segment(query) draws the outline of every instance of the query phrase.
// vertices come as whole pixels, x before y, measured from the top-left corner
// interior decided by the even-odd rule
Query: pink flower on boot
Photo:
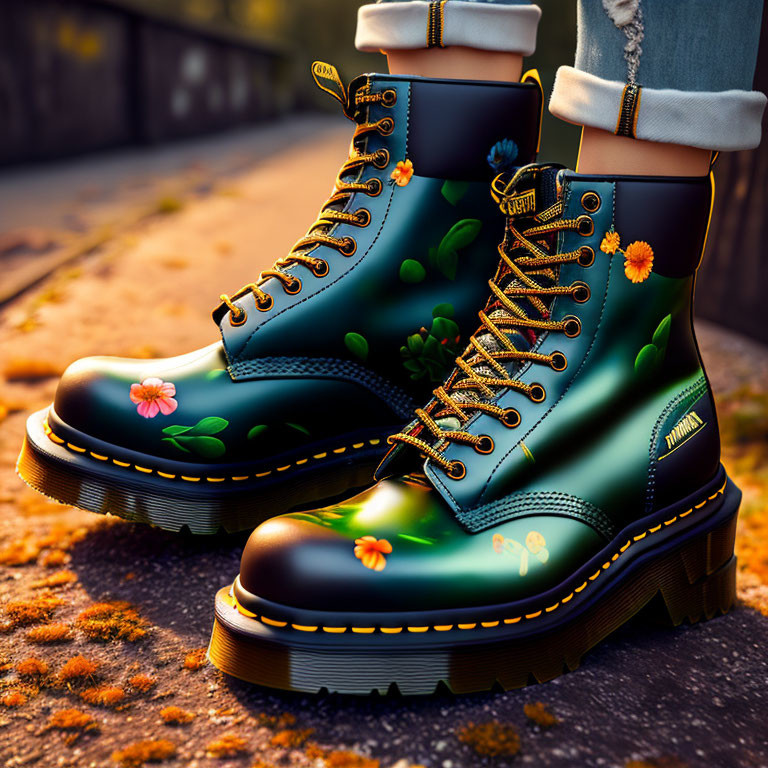
[[[164,382],[159,378],[151,377],[145,379],[140,383],[132,384],[130,390],[130,398],[132,402],[138,404],[138,414],[146,418],[153,418],[159,413],[166,415],[173,413],[179,405],[173,397],[176,393],[175,384],[168,382]]]

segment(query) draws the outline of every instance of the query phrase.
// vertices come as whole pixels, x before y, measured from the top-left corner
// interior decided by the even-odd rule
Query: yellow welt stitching
[[[323,626],[322,628],[324,632],[331,633],[342,633],[346,632],[347,627],[333,627]]]
[[[353,450],[354,449],[358,449],[362,448],[365,444],[364,442],[359,442],[361,443],[356,443],[352,445]]]
[[[587,581],[586,581],[579,587],[575,588],[574,592],[575,591],[577,593],[583,591],[583,589],[585,589],[587,585]]]
[[[511,624],[518,623],[521,619],[523,617],[514,617],[516,618],[506,619],[504,621],[505,624]]]
[[[435,625],[433,628],[437,631],[448,631],[452,629],[454,625]]]
[[[679,517],[681,518],[685,517],[691,513],[694,510],[690,509],[683,513],[680,513]]]
[[[66,442],[61,438],[49,431],[48,435],[51,440],[58,444],[62,444]]]
[[[555,610],[561,604],[558,602],[553,605],[549,607],[545,608],[546,613],[547,612],[551,612]]]
[[[403,627],[381,627],[380,630],[382,633],[389,634],[396,634],[402,632]]]
[[[306,459],[297,460],[295,463],[297,466],[302,465],[308,462],[308,459],[304,458]]]
[[[225,481],[226,478],[222,477],[206,477],[207,482],[221,482]]]
[[[676,516],[671,519],[667,521],[664,522],[664,525],[667,526],[674,523],[678,518]]]
[[[381,441],[381,440],[377,438],[378,439],[371,439],[369,440],[369,444],[374,445],[374,446],[379,444]]]
[[[620,555],[619,553],[614,553],[616,554],[612,555],[611,560],[614,562],[618,559]]]
[[[429,628],[428,626],[408,626],[407,628],[408,632],[415,633],[420,633],[427,632]]]
[[[706,505],[707,501],[706,498],[705,500],[698,504],[694,505],[696,509],[698,509]]]
[[[333,449],[333,453],[337,454],[341,454],[345,452],[347,450],[346,447],[342,447],[342,448]]]
[[[264,472],[260,473],[256,473],[254,476],[257,478],[264,477],[270,475],[272,471],[271,470]]]
[[[232,482],[233,481],[243,481],[248,479],[248,478],[247,474],[246,476],[235,476],[231,477]]]
[[[589,580],[593,581],[600,575],[600,571],[599,569],[596,573],[588,577],[589,579]]]
[[[536,612],[531,614],[526,614],[525,617],[527,619],[531,619],[535,618],[539,616],[544,612],[540,610]]]
[[[116,459],[112,459],[112,462],[117,465],[123,467],[129,467],[130,463],[126,462],[123,462]]]
[[[89,455],[98,460],[104,461],[108,461],[108,457],[89,451]]]
[[[150,468],[148,468],[142,467],[138,465],[134,465],[135,469],[140,472],[147,474],[150,474],[154,471]]]
[[[327,456],[327,452],[324,452],[319,454],[313,455],[314,460],[315,459],[322,459],[326,457]]]
[[[163,472],[162,472],[158,470],[157,473],[160,476],[167,479],[175,479],[177,475]]]
[[[356,627],[352,626],[352,632],[355,633],[369,634],[375,632],[375,627]]]
[[[566,597],[562,598],[561,603],[565,604],[566,603],[570,601],[574,596],[574,592],[572,592]]]
[[[289,464],[284,466],[275,468],[277,469],[275,471],[282,472],[288,469],[293,465]]]
[[[661,529],[661,524],[659,525],[649,529],[649,533],[654,533]]]
[[[300,631],[309,632],[314,632],[318,630],[318,626],[310,626],[294,624],[290,624],[292,628]]]
[[[490,628],[498,626],[501,622],[497,620],[498,621],[482,622],[481,621],[481,626],[485,628]]]
[[[647,535],[647,531],[639,535],[633,537],[634,542],[642,540]]]
[[[75,445],[71,443],[67,442],[67,446],[71,449],[77,452],[81,453],[85,453],[86,449]]]
[[[466,624],[459,624],[457,625],[459,629],[466,630],[473,629],[478,625],[475,623],[470,623]]]
[[[261,619],[266,624],[277,627],[283,627],[287,626],[287,621],[282,621],[274,620],[270,619],[265,616],[262,616]]]
[[[631,541],[627,541],[627,542],[625,545],[620,548],[620,553],[622,553],[628,549],[631,544]]]
[[[191,482],[199,482],[201,478],[199,477],[187,476],[183,476],[182,474],[181,479],[183,480]]]
[[[602,567],[606,571],[611,564],[611,563],[609,560],[608,562],[604,563]]]

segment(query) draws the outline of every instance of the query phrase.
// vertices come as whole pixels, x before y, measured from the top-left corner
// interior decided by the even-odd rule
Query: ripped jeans
[[[752,149],[759,144],[766,96],[751,89],[756,64],[763,4],[760,0],[579,0],[577,48],[574,67],[562,66],[558,71],[549,105],[551,113],[567,121],[641,139],[718,150]],[[537,26],[542,10],[527,0],[382,0],[359,8],[356,46],[361,50],[389,50],[455,46],[530,54],[535,50]]]

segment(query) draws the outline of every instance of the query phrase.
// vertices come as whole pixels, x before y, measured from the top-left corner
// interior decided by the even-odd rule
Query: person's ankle
[[[522,72],[522,55],[517,53],[483,50],[460,46],[453,46],[446,48],[439,48],[387,51],[390,74],[397,74],[446,79],[457,79],[511,82],[518,82]]]
[[[584,174],[618,175],[679,176],[702,176],[709,173],[711,154],[708,150],[693,147],[657,142],[646,141],[615,135],[607,131],[585,126],[583,131],[577,168],[577,172]]]

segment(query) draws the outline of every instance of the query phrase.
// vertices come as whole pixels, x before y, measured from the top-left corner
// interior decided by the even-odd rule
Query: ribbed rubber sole
[[[595,601],[578,614],[533,634],[521,636],[518,624],[487,642],[480,628],[457,635],[450,633],[379,635],[319,635],[308,640],[305,633],[273,629],[251,619],[250,631],[243,631],[249,620],[235,610],[228,588],[220,591],[216,603],[216,618],[208,653],[210,661],[223,672],[253,683],[287,690],[309,692],[327,691],[361,695],[397,691],[405,695],[430,694],[443,685],[455,693],[483,692],[496,687],[511,689],[549,680],[578,667],[587,652],[628,621],[642,613],[643,619],[677,625],[684,621],[695,622],[728,612],[735,600],[736,562],[733,552],[740,492],[731,485],[732,494],[724,499],[712,529],[666,547],[658,557],[645,556],[606,587]]]
[[[386,447],[384,439],[380,440],[381,447],[369,447],[354,454],[327,460],[323,465],[286,473],[276,481],[219,482],[214,483],[202,481],[195,483],[162,479],[73,452],[50,441],[45,432],[43,411],[30,417],[25,438],[17,463],[17,474],[32,488],[56,501],[100,514],[111,514],[130,521],[149,524],[174,532],[186,529],[195,535],[250,530],[271,517],[294,509],[321,506],[371,484],[373,473]]]

